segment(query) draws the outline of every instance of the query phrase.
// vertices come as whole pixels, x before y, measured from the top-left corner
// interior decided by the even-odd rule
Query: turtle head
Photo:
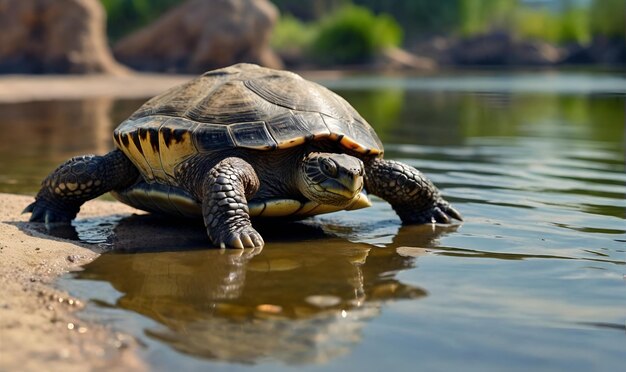
[[[347,206],[361,191],[364,184],[364,164],[360,159],[344,154],[311,152],[306,155],[301,164],[298,180],[298,186],[303,195],[310,200],[325,204],[340,206]]]

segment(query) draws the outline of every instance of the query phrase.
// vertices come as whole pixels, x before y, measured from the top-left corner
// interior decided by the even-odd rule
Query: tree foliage
[[[312,45],[312,50],[321,62],[347,64],[366,62],[379,50],[387,47],[399,45],[402,39],[402,30],[395,20],[390,16],[383,14],[376,16],[367,8],[355,6],[346,6],[320,21],[319,31]]]
[[[306,23],[289,14],[281,16],[272,33],[271,46],[277,50],[287,54],[304,54],[311,46],[318,32],[317,24],[313,22]]]
[[[111,40],[117,40],[127,34],[152,22],[168,9],[182,2],[184,0],[101,0],[107,14],[107,31],[108,35]]]
[[[396,19],[405,31],[407,38],[415,38],[425,34],[442,33],[447,33],[458,25],[460,18],[459,7],[462,0],[412,0],[408,1],[386,0],[353,0],[354,4],[366,7],[377,13],[385,13],[390,15]]]
[[[593,0],[591,4],[589,13],[590,21],[590,29],[592,34],[597,35],[602,35],[611,38],[617,38],[624,39],[626,31],[626,1],[622,0]]]

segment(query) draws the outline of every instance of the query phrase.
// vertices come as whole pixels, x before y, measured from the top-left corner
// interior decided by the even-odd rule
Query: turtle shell
[[[136,164],[146,180],[177,184],[174,175],[175,168],[193,155],[237,148],[272,151],[297,146],[309,141],[327,139],[336,141],[347,149],[376,157],[384,152],[382,144],[372,127],[341,97],[320,85],[306,80],[294,73],[269,69],[250,64],[240,64],[208,72],[199,77],[149,100],[114,131],[114,138],[118,147]]]

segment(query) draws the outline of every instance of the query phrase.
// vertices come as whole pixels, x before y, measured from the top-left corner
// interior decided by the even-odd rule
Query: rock
[[[523,65],[552,65],[561,61],[564,55],[563,51],[549,43],[540,41],[518,41],[513,43],[512,48],[512,64]]]
[[[478,36],[462,40],[455,45],[452,52],[453,60],[454,64],[467,65],[548,65],[556,63],[562,58],[562,53],[555,47],[547,43],[538,41],[520,40],[513,38],[510,34],[502,32],[494,32],[487,34]]]
[[[433,60],[429,58],[419,56],[408,52],[403,49],[393,47],[389,48],[386,48],[379,52],[376,58],[375,65],[382,69],[399,70],[409,70],[430,71],[436,69],[437,63]]]
[[[108,47],[105,32],[105,14],[99,0],[0,0],[0,22],[2,29],[0,36],[0,73],[98,73],[123,74],[129,71],[115,62]]]
[[[413,47],[412,51],[419,55],[430,58],[443,65],[552,65],[561,61],[564,55],[562,50],[546,42],[530,40],[519,40],[504,32],[494,32],[463,39],[451,37],[436,36],[420,42]]]
[[[114,53],[119,60],[139,70],[198,73],[240,62],[250,62],[274,68],[282,67],[281,61],[269,47],[271,33],[278,16],[276,8],[267,0],[190,0],[170,11],[148,26],[120,40],[114,47]]]
[[[563,61],[564,64],[584,64],[595,63],[607,65],[626,65],[626,46],[622,40],[609,38],[601,36],[596,36],[589,45],[582,46],[580,45],[574,45],[569,48],[568,56]]]
[[[437,35],[435,36],[429,37],[419,41],[411,47],[411,52],[417,55],[429,58],[439,64],[444,65],[451,65],[453,60],[452,55],[453,46],[459,41],[457,39],[451,36],[445,36]]]

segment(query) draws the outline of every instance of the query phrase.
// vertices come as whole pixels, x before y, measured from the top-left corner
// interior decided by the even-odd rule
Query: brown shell
[[[341,97],[320,85],[306,80],[294,73],[269,69],[250,64],[240,64],[208,72],[199,77],[149,100],[113,132],[117,144],[141,170],[148,179],[172,179],[174,167],[186,159],[198,153],[218,151],[230,148],[246,148],[260,150],[285,149],[309,141],[327,138],[338,142],[347,149],[374,156],[382,154],[383,146],[373,128]]]

